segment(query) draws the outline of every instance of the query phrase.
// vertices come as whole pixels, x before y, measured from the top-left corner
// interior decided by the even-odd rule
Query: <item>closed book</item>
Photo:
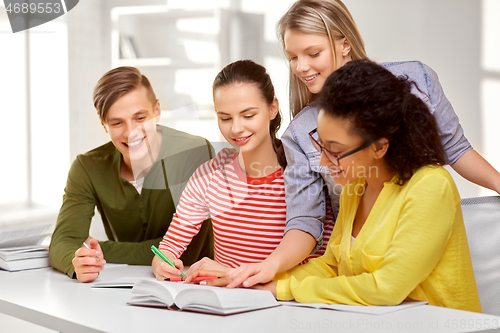
[[[0,259],[7,261],[32,258],[48,257],[49,253],[48,252],[48,246],[37,245],[35,246],[30,246],[7,248],[0,248]]]
[[[154,279],[145,279],[135,283],[133,288],[131,297],[127,303],[131,305],[135,305],[165,308],[175,310],[181,310],[221,315],[227,315],[273,307],[281,305],[276,300],[270,291],[251,289],[238,288],[232,289],[174,282],[153,280]]]
[[[0,259],[0,269],[11,271],[15,271],[31,269],[39,268],[48,267],[50,266],[48,257],[42,257],[40,258],[30,258],[26,259],[14,260],[7,261],[1,258]]]

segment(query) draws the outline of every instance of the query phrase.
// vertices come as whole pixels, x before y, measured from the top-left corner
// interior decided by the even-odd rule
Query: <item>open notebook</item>
[[[134,305],[157,307],[161,307],[176,310],[184,310],[211,314],[226,315],[279,306],[279,304],[270,291],[237,288],[231,289],[173,282],[146,279],[136,282],[132,290],[132,295],[127,304]]]
[[[386,306],[382,305],[372,306],[355,305],[335,304],[313,303],[299,303],[292,301],[281,301],[280,304],[283,305],[288,306],[307,307],[311,308],[333,310],[351,312],[368,314],[377,315],[381,315],[405,309],[412,307],[424,305],[428,304],[428,302],[410,301],[405,301],[398,305],[394,305]]]
[[[155,278],[133,277],[121,277],[121,278],[105,281],[103,281],[95,282],[91,284],[91,288],[113,288],[132,289],[134,285],[138,282],[142,280],[156,280]],[[110,264],[106,264],[106,268],[108,265]]]

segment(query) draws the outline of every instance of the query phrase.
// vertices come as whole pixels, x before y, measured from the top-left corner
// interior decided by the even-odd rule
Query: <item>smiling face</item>
[[[102,124],[114,145],[122,154],[124,163],[131,169],[131,160],[134,161],[149,158],[152,149],[157,148],[160,139],[156,131],[156,117],[160,115],[161,111],[159,101],[153,104],[144,87],[141,87],[121,97],[110,107],[106,116],[106,120]]]
[[[332,49],[331,43],[327,36],[301,33],[293,30],[287,30],[284,36],[285,52],[289,60],[291,70],[301,81],[305,83],[311,93],[316,94],[320,92],[326,79],[332,73],[350,60],[350,46],[345,38],[339,39],[335,41],[335,59]]]
[[[217,88],[214,93],[214,103],[217,114],[219,128],[221,133],[228,142],[232,145],[240,148],[241,153],[254,153],[265,145],[272,145],[272,141],[269,130],[270,121],[275,118],[279,107],[277,98],[270,105],[266,103],[260,91],[255,84],[249,83],[235,83]]]
[[[320,144],[329,151],[339,156],[363,145],[367,141],[354,131],[350,120],[331,116],[322,111],[318,115],[318,126],[317,130]],[[323,152],[321,156],[320,164],[329,167],[333,177],[335,178],[335,182],[341,185],[345,185],[354,181],[362,177],[371,177],[377,170],[373,169],[378,167],[377,156],[371,145],[339,160],[339,166],[334,166]]]

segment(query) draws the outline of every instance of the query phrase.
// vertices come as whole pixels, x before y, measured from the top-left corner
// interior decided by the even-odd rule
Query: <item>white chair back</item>
[[[500,196],[492,196],[490,197],[479,197],[462,199],[461,204],[471,257],[473,267],[477,286],[482,307],[483,313],[500,316]]]

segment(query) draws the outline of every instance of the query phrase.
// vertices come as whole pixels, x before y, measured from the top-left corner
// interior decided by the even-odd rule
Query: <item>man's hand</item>
[[[85,242],[90,245],[90,249],[89,249],[82,245],[82,247],[75,252],[75,256],[72,261],[76,275],[78,280],[82,282],[93,282],[98,276],[100,271],[104,269],[105,262],[102,251],[99,244],[97,240],[89,237]]]

